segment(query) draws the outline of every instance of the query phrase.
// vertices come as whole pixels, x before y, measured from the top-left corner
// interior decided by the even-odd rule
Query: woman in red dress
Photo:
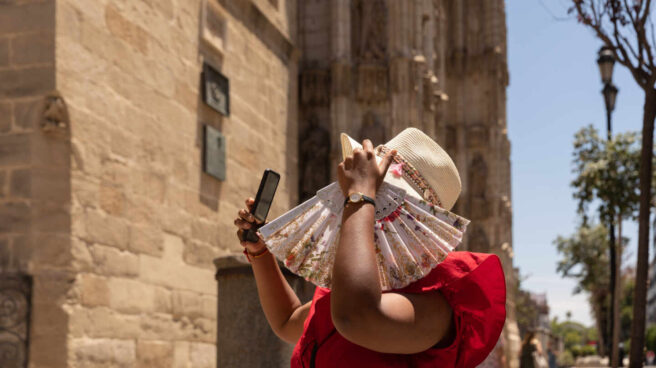
[[[373,239],[374,206],[362,201],[345,205],[339,239],[333,267],[331,289],[317,287],[312,301],[302,304],[283,276],[274,257],[261,239],[258,243],[241,242],[252,265],[261,304],[271,328],[282,339],[295,345],[290,367],[474,367],[481,363],[496,344],[505,320],[505,280],[499,259],[494,255],[465,252],[452,252],[426,276],[401,289],[382,292],[378,272]],[[338,180],[345,197],[355,192],[374,197],[397,150],[389,150],[380,163],[376,161],[372,143],[365,139],[362,148],[357,148],[338,166]],[[254,219],[249,213],[254,199],[249,198],[235,221],[240,239],[242,230],[252,227]]]

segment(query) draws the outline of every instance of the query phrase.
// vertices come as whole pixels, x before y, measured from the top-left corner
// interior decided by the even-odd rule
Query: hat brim
[[[407,182],[403,177],[397,177],[392,173],[388,171],[384,177],[384,181],[401,188],[405,190],[407,194],[411,195],[416,198],[423,200],[423,196],[419,193],[410,185]],[[354,149],[359,148],[363,148],[361,144],[347,134],[345,133],[341,133],[340,136],[342,151],[342,160],[349,156],[353,154]],[[379,165],[382,160],[383,159],[376,154],[376,161]]]

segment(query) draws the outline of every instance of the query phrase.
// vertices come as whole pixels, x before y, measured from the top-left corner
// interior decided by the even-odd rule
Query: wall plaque
[[[204,62],[202,75],[203,85],[203,99],[206,104],[218,112],[226,116],[229,116],[229,79],[208,64]]]
[[[210,126],[206,125],[204,127],[204,141],[203,168],[204,172],[223,182],[226,178],[226,152],[225,148],[226,142],[225,138],[220,131]]]

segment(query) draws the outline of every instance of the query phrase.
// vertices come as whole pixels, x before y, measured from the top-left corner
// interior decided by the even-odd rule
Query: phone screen
[[[267,176],[264,184],[258,201],[255,209],[253,213],[254,217],[260,221],[264,221],[266,218],[272,203],[273,199],[279,180],[280,179],[278,175],[270,172]]]

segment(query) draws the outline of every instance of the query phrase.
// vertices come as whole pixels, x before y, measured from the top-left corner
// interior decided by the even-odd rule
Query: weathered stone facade
[[[507,79],[504,1],[392,0],[98,0],[11,0],[0,2],[0,270],[4,275],[24,274],[32,277],[29,352],[29,367],[215,367],[217,363],[217,291],[213,259],[240,251],[232,221],[244,198],[255,194],[261,172],[269,166],[283,175],[270,216],[276,217],[333,177],[339,155],[338,134],[343,131],[382,143],[407,126],[418,126],[444,146],[458,164],[464,191],[454,210],[474,220],[463,248],[497,253],[502,259],[513,289],[509,145],[506,133],[505,94]],[[202,65],[206,61],[230,80],[230,116],[223,116],[203,103],[200,91]],[[202,171],[203,125],[219,129],[226,137],[226,181],[218,181]],[[512,294],[508,296],[507,356],[516,357],[516,329]],[[318,176],[306,168],[323,168]],[[303,145],[310,140],[324,145]]]

